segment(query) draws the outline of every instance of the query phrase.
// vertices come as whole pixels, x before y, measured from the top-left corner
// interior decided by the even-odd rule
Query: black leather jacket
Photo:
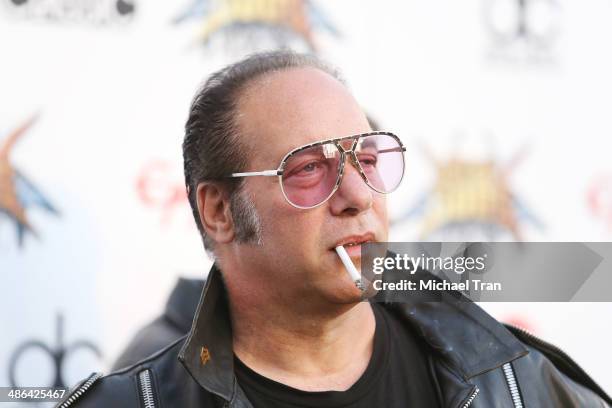
[[[398,314],[422,336],[430,348],[428,360],[442,406],[452,408],[579,407],[610,407],[610,397],[576,364],[560,350],[520,330],[502,325],[472,302],[454,301],[450,298],[440,302],[392,303],[385,305],[389,312]],[[57,406],[63,408],[74,407],[83,408],[98,407],[129,408],[208,407],[247,408],[252,406],[237,383],[233,370],[232,336],[226,292],[218,269],[213,265],[199,304],[190,332],[165,348],[136,364],[105,376],[94,374],[77,385]]]

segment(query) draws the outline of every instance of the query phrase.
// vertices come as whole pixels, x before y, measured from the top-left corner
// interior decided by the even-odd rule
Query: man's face
[[[336,303],[351,303],[359,299],[361,293],[353,284],[334,249],[339,243],[361,241],[387,241],[388,223],[385,196],[375,192],[366,185],[348,159],[342,181],[334,195],[321,206],[306,210],[293,207],[284,198],[277,177],[248,177],[244,191],[250,196],[261,219],[261,244],[236,244],[236,250],[263,282],[269,291],[278,291],[277,296],[295,299],[297,295],[310,300],[317,297]],[[298,68],[270,74],[249,84],[239,99],[237,120],[240,133],[249,149],[249,165],[245,171],[276,169],[284,155],[294,148],[321,140],[364,133],[371,130],[364,114],[352,96],[342,84],[328,74],[313,68]],[[360,265],[360,246],[347,249],[358,269]]]

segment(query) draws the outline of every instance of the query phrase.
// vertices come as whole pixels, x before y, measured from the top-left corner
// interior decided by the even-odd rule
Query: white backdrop
[[[269,44],[265,29],[250,44],[240,30],[213,32],[206,47],[199,36],[224,2],[137,2],[133,12],[121,16],[107,0],[83,2],[31,0],[20,6],[5,0],[0,9],[0,142],[35,114],[37,119],[18,139],[7,156],[11,167],[23,174],[60,214],[55,215],[22,192],[27,218],[39,237],[27,233],[20,247],[11,211],[0,212],[0,266],[1,288],[0,385],[8,385],[9,358],[18,346],[33,337],[55,346],[56,314],[64,315],[64,344],[85,338],[102,350],[102,360],[85,351],[65,359],[65,383],[70,385],[96,369],[106,369],[138,328],[160,313],[177,276],[203,277],[211,264],[204,253],[184,195],[180,146],[189,103],[200,81],[233,59]],[[408,146],[408,173],[400,190],[389,199],[394,220],[393,241],[469,236],[481,220],[478,216],[458,229],[448,229],[449,219],[435,217],[439,230],[426,232],[424,224],[441,198],[432,192],[439,179],[437,170],[455,160],[463,168],[491,161],[501,177],[484,189],[502,186],[515,196],[519,205],[510,206],[521,238],[530,241],[608,241],[612,236],[612,175],[611,152],[612,60],[612,0],[530,0],[522,11],[515,0],[356,1],[338,0],[310,3],[319,12],[319,24],[309,19],[318,54],[341,68],[357,98],[384,128],[398,133]],[[607,390],[612,390],[608,344],[612,334],[612,303],[508,304],[484,305],[497,318],[523,324],[567,351]],[[22,360],[16,375],[22,385],[43,385],[52,380],[52,364],[33,352]],[[204,14],[177,22],[194,4],[209,7]],[[82,7],[71,14],[59,9],[62,3]],[[305,50],[307,45],[296,34],[290,44]],[[321,12],[339,35],[320,23]],[[520,21],[525,21],[525,32],[513,38]],[[514,236],[501,225],[500,239]]]

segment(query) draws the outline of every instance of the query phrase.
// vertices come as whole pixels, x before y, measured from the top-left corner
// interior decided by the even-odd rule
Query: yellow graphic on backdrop
[[[422,222],[418,239],[424,240],[436,236],[436,239],[473,240],[475,235],[481,240],[494,240],[507,232],[516,241],[521,241],[520,220],[525,219],[541,228],[542,224],[525,209],[511,189],[510,174],[523,157],[523,151],[518,152],[509,162],[503,165],[491,159],[466,159],[454,156],[444,161],[437,160],[427,148],[423,147],[424,154],[432,163],[436,172],[436,178],[430,190],[422,196],[414,206],[393,222],[398,223],[407,218],[419,218]]]
[[[273,39],[275,44],[272,49],[280,47],[291,47],[296,45],[295,40],[302,42],[312,51],[316,50],[316,46],[313,33],[318,30],[323,30],[335,36],[339,36],[338,32],[320,9],[316,7],[313,1],[305,0],[196,0],[179,16],[173,22],[178,23],[196,18],[201,18],[201,26],[198,38],[205,44],[209,44],[211,39],[218,33],[224,33],[230,40],[247,40],[249,47],[256,47],[265,44],[259,44]],[[232,48],[238,46],[234,43],[227,47]]]
[[[512,203],[512,197],[505,174],[491,161],[473,162],[453,159],[445,163],[438,163],[437,168],[438,177],[434,186],[431,206],[427,212],[421,232],[422,236],[426,236],[448,224],[458,224],[477,220],[481,222],[500,225],[511,232],[516,240],[520,237],[518,226]]]
[[[202,29],[201,36],[205,42],[213,34],[222,28],[231,24],[248,24],[259,23],[274,26],[281,26],[290,29],[299,35],[313,48],[312,33],[306,12],[306,7],[302,0],[224,0],[220,5],[205,21]]]

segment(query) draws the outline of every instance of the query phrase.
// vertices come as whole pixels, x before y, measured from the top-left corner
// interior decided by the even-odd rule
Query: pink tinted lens
[[[361,138],[358,144],[355,152],[360,164],[366,175],[369,183],[371,187],[380,192],[387,193],[396,189],[399,185],[403,177],[404,169],[404,157],[401,145],[394,137],[387,135],[373,135]]]
[[[325,201],[333,191],[337,181],[340,164],[340,152],[334,144],[325,144],[300,150],[288,158],[283,169],[282,182],[283,190],[288,200],[293,204],[300,207],[313,207]]]

